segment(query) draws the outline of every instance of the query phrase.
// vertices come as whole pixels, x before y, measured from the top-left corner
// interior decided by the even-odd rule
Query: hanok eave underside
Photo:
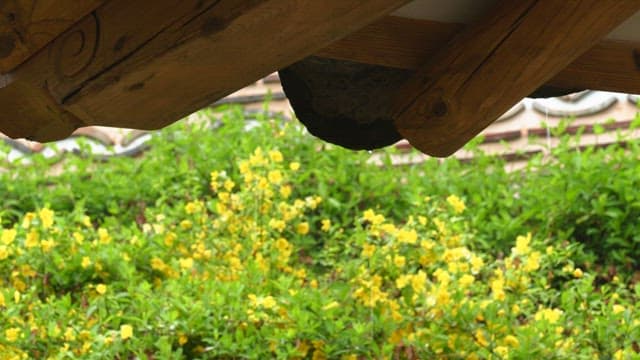
[[[419,150],[438,157],[450,155],[525,96],[546,97],[587,89],[640,93],[640,0],[366,0],[125,0],[3,0],[0,4],[0,131],[12,137],[48,141],[64,138],[80,127],[98,125],[144,129],[161,128],[275,71],[280,71],[284,88],[298,117],[312,133],[326,140],[357,150],[386,146],[404,137]]]

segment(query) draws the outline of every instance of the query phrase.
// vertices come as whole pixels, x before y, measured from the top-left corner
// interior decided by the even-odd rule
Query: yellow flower
[[[182,220],[180,223],[180,227],[185,230],[187,230],[191,229],[193,225],[192,221],[188,220]]]
[[[518,304],[514,304],[511,309],[513,314],[516,315],[520,313],[520,309],[521,310],[519,305]]]
[[[107,286],[104,284],[98,284],[95,289],[98,294],[103,295],[105,294],[107,290]]]
[[[5,298],[4,294],[0,291],[0,306],[6,306]]]
[[[459,284],[464,288],[465,288],[471,285],[475,281],[475,277],[471,275],[467,274],[464,274],[459,280]]]
[[[492,290],[492,295],[494,299],[499,300],[501,301],[505,299],[504,284],[504,280],[501,278],[496,278],[490,282],[490,286]]]
[[[31,248],[35,247],[39,245],[39,235],[36,231],[32,229],[27,235],[25,241],[25,247],[30,248]]]
[[[513,348],[517,348],[520,344],[518,339],[515,336],[511,335],[507,335],[504,339],[504,343],[508,346]]]
[[[562,269],[562,271],[566,273],[570,273],[573,272],[574,268],[574,265],[572,264],[566,264]]]
[[[4,259],[8,258],[9,254],[9,252],[6,246],[4,245],[0,245],[0,260],[4,260]]]
[[[262,301],[262,306],[267,309],[271,309],[275,307],[277,304],[275,300],[272,296],[266,296]]]
[[[576,278],[582,278],[583,276],[583,272],[580,268],[576,268],[573,272],[573,276]]]
[[[509,349],[507,347],[503,346],[497,346],[496,348],[495,346],[494,352],[497,354],[502,358],[508,358]]]
[[[450,195],[446,200],[449,204],[454,210],[454,212],[458,214],[462,213],[465,209],[465,205],[463,201],[458,197],[455,195]]]
[[[289,166],[292,171],[297,171],[300,167],[300,163],[296,162],[291,162]]]
[[[77,232],[73,232],[72,236],[77,244],[82,244],[84,241],[84,237],[81,233]]]
[[[307,222],[302,222],[297,225],[297,233],[302,235],[306,235],[309,231],[309,223]]]
[[[269,227],[270,227],[275,230],[281,232],[283,231],[286,225],[284,221],[283,220],[273,219],[273,218],[269,220]]]
[[[612,306],[612,311],[614,314],[618,314],[625,311],[625,307],[622,305],[616,304]]]
[[[323,201],[322,197],[318,196],[313,197],[309,196],[305,198],[305,203],[309,208],[314,209]]]
[[[437,304],[441,306],[447,305],[450,301],[450,296],[448,290],[446,286],[438,286],[436,293],[435,299]]]
[[[282,162],[283,160],[283,156],[280,151],[276,150],[273,150],[269,151],[268,155],[271,160],[272,161],[277,163],[278,162]]]
[[[2,235],[1,236],[1,240],[4,245],[9,245],[15,240],[17,232],[15,228],[11,228],[13,229],[3,229]]]
[[[90,266],[92,262],[91,261],[89,257],[86,256],[82,258],[81,264],[82,268],[86,268],[85,269]]]
[[[371,244],[365,244],[363,245],[362,256],[367,258],[372,257],[376,249],[376,246]]]
[[[187,343],[188,341],[188,337],[184,334],[179,334],[178,341],[179,345],[183,345]]]
[[[203,206],[203,204],[201,202],[197,201],[193,201],[188,203],[187,203],[184,208],[186,213],[189,214],[193,214],[201,211]]]
[[[405,257],[400,255],[396,255],[394,258],[394,265],[400,268],[404,267],[406,263],[406,259]]]
[[[623,360],[625,357],[624,350],[622,349],[618,349],[613,355],[613,359],[616,360]]]
[[[223,185],[226,191],[230,192],[235,186],[235,184],[232,180],[228,179],[226,181],[225,179],[224,185]]]
[[[192,268],[194,263],[192,258],[180,258],[179,261],[180,267],[184,270],[188,270]]]
[[[514,249],[511,251],[516,255],[523,255],[527,254],[530,250],[529,243],[530,245],[531,239],[531,233],[528,233],[527,236],[517,236],[516,241],[516,245]]]
[[[524,265],[524,270],[528,272],[534,271],[539,269],[540,267],[540,263],[541,253],[537,251],[533,251],[529,256],[526,261]]]
[[[28,229],[31,225],[31,223],[36,216],[36,214],[32,212],[27,212],[24,217],[23,219],[22,226],[23,228]]]
[[[426,282],[426,274],[424,271],[420,270],[417,274],[413,275],[410,281],[411,281],[411,285],[415,293],[420,293],[424,291],[425,290]]]
[[[41,241],[40,245],[43,251],[46,253],[50,252],[52,248],[56,246],[56,244],[53,239],[47,239],[49,240],[45,240]]]
[[[47,208],[44,208],[40,210],[38,214],[42,224],[43,228],[46,229],[52,226],[54,221],[54,211],[51,210]]]
[[[291,245],[287,240],[283,238],[276,239],[275,246],[278,251],[282,253],[291,251],[292,246]]]
[[[417,241],[418,236],[416,231],[412,229],[408,230],[403,229],[398,232],[397,237],[398,241],[401,243],[411,244],[415,244]]]
[[[400,275],[396,280],[396,286],[398,289],[402,289],[407,286],[412,277],[412,275]]]
[[[375,212],[371,209],[367,209],[363,214],[364,219],[369,222],[373,225],[379,225],[383,223],[385,219],[384,215],[379,214],[375,214]]]
[[[109,234],[108,230],[103,228],[99,228],[98,231],[98,235],[100,244],[108,244],[110,243],[112,239],[110,235]]]
[[[165,270],[167,266],[162,259],[160,259],[156,257],[153,257],[150,262],[152,269],[160,271],[164,271]]]
[[[477,329],[475,333],[475,338],[479,345],[483,347],[487,347],[489,344],[488,340],[486,339],[484,331],[481,329]]]
[[[287,198],[291,195],[292,191],[292,190],[291,186],[287,185],[285,185],[280,188],[280,193],[282,197],[286,199]]]
[[[305,279],[307,275],[307,273],[306,269],[302,268],[299,269],[294,272],[294,274],[295,276],[300,279]]]
[[[321,230],[326,232],[330,230],[331,226],[331,220],[329,219],[323,219],[321,222]]]
[[[130,339],[133,335],[133,328],[131,325],[125,324],[126,325],[121,325],[120,330],[120,336],[122,340]]]
[[[540,310],[536,313],[534,317],[536,321],[546,320],[549,324],[555,324],[559,320],[563,313],[562,311],[558,309],[553,309],[545,308]]]
[[[169,247],[173,246],[174,243],[177,238],[177,235],[173,232],[170,231],[165,235],[164,239],[163,243],[164,241],[165,246]]]
[[[439,283],[443,285],[448,285],[450,281],[451,276],[450,275],[447,271],[440,268],[434,272],[434,275]]]
[[[10,328],[5,330],[5,337],[9,342],[13,342],[17,341],[21,334],[21,330],[18,328],[13,327],[15,328]]]
[[[218,193],[218,199],[220,199],[222,203],[227,203],[229,202],[230,196],[231,194],[227,192],[222,192]]]

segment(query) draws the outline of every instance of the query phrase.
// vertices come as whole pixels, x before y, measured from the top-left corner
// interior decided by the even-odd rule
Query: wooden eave
[[[373,64],[402,69],[416,70],[448,44],[454,35],[463,30],[466,25],[458,23],[446,23],[430,20],[414,19],[395,16],[388,16],[357,31],[319,51],[316,55],[322,57]],[[568,89],[590,89],[617,92],[640,93],[640,40],[628,40],[612,38],[603,38],[585,53],[580,56],[545,84],[554,87]]]
[[[432,0],[325,0],[163,0],[147,1],[109,0],[7,0],[0,3],[0,131],[12,137],[48,141],[65,137],[78,127],[100,125],[147,129],[160,128],[225,96],[254,81],[310,55],[408,69],[416,72],[396,96],[394,123],[399,132],[424,153],[445,156],[453,152],[525,96],[543,84],[564,89],[596,89],[640,94],[640,0],[562,0],[484,1],[458,0],[445,3]],[[446,15],[449,9],[456,15],[456,8],[470,13],[458,18]],[[430,18],[436,8],[442,13],[441,18]]]

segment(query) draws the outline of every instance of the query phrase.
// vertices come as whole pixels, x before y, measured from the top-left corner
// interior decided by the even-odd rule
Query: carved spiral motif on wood
[[[56,75],[62,78],[70,78],[79,74],[91,64],[95,57],[96,51],[98,47],[99,33],[99,22],[95,14],[82,21],[80,25],[64,35],[56,41],[53,49],[53,53]]]

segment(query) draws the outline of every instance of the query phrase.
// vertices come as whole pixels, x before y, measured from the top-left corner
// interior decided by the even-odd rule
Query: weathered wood
[[[463,24],[445,23],[388,16],[357,31],[319,51],[316,56],[412,70],[417,69],[444,47],[453,36],[464,28]],[[640,93],[640,42],[603,39],[545,84],[557,88],[572,89],[588,89],[634,93]]]
[[[74,26],[39,53],[4,79],[5,87],[0,89],[0,130],[9,129],[8,135],[45,141],[63,137],[78,126],[101,125],[155,129],[166,125],[254,81],[313,53],[330,43],[393,11],[409,0],[326,0],[166,0],[146,1],[112,0]],[[44,107],[48,110],[36,110],[34,106]]]
[[[104,0],[1,0],[0,5],[0,73],[7,73],[22,63],[52,40],[99,6]]]
[[[319,51],[316,56],[340,60],[344,60],[403,69],[416,70],[441,49],[446,46],[448,41],[464,28],[464,24],[445,23],[426,20],[420,20],[391,16],[387,16],[333,43]]]
[[[550,0],[504,1],[500,2],[490,15],[479,23],[468,27],[460,33],[441,51],[436,54],[404,87],[398,94],[394,119],[397,129],[413,146],[426,153],[438,156],[446,156],[458,149],[521,99],[546,82],[595,44],[624,20],[640,9],[640,0],[582,0],[578,1]]]
[[[573,62],[550,80],[547,84],[561,88],[579,88],[640,94],[640,43],[617,40],[603,40]]]

